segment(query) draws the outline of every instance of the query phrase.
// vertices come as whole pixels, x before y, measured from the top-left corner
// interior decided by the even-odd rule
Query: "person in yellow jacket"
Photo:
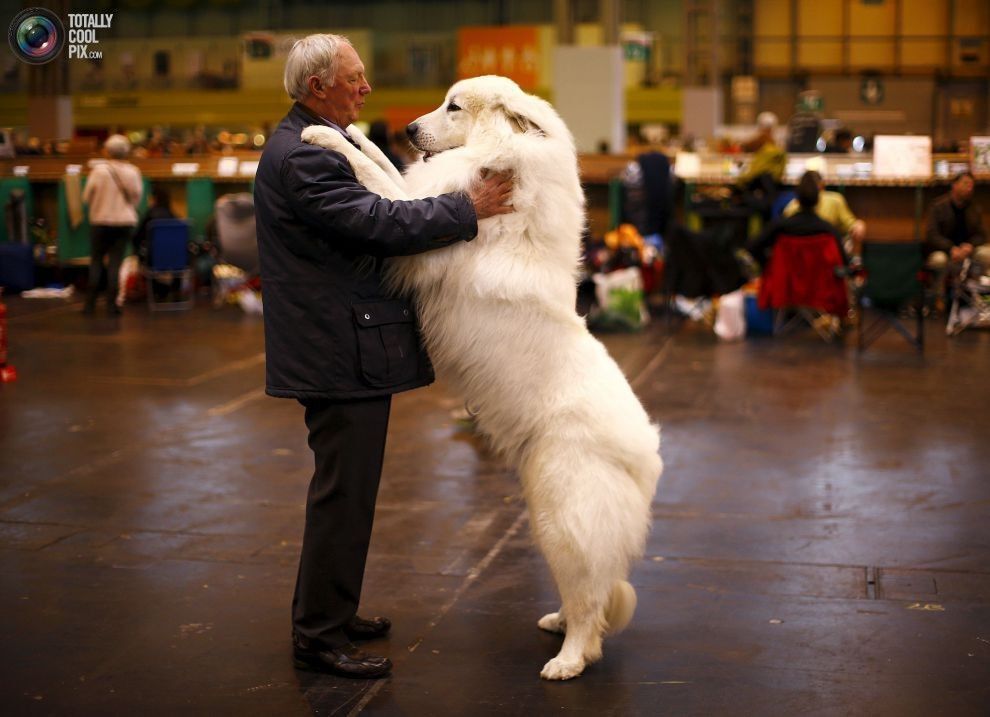
[[[840,236],[844,238],[844,248],[849,255],[859,256],[860,252],[860,245],[866,231],[866,224],[852,213],[844,197],[841,193],[826,190],[824,181],[820,173],[810,169],[806,174],[814,178],[819,187],[819,197],[815,210],[815,214],[835,227]],[[791,216],[799,210],[797,199],[793,199],[784,207],[783,216]]]

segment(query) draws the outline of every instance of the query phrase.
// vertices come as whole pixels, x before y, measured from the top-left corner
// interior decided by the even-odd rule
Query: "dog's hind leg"
[[[560,612],[546,616],[539,623],[540,627],[564,632],[565,638],[560,653],[544,666],[541,676],[547,679],[569,679],[581,674],[585,666],[601,658],[603,636],[606,629],[619,630],[627,624],[635,607],[635,593],[627,582],[629,561],[641,548],[647,526],[647,508],[642,492],[628,475],[617,471],[614,465],[587,455],[573,461],[573,441],[566,449],[548,442],[533,450],[533,460],[525,463],[521,471],[530,511],[533,535],[548,563],[559,591],[562,603]]]
[[[576,591],[568,591],[576,594],[564,596],[564,608],[569,616],[565,625],[558,625],[565,634],[564,643],[559,653],[545,665],[541,672],[541,677],[550,680],[565,680],[581,675],[586,665],[599,660],[602,654],[602,637],[604,630],[604,605],[592,595],[578,595]],[[587,587],[579,584],[578,590]]]
[[[602,575],[600,561],[583,546],[585,536],[575,533],[573,517],[567,509],[569,501],[556,504],[552,511],[541,511],[539,505],[541,501],[537,497],[532,506],[534,535],[546,558],[561,596],[562,604],[560,611],[546,616],[538,623],[541,628],[565,634],[564,642],[559,654],[544,666],[541,675],[544,679],[563,680],[578,676],[588,664],[601,658],[602,636],[605,630],[605,613],[611,581]]]

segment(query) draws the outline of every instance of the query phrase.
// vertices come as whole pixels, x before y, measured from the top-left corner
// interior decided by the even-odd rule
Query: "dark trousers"
[[[90,309],[94,306],[103,278],[103,271],[107,272],[106,280],[108,296],[108,305],[115,306],[118,290],[118,278],[124,250],[134,228],[129,226],[92,225],[91,230],[91,246],[88,289],[86,303]],[[104,270],[104,257],[107,257],[107,265]]]
[[[305,529],[292,610],[293,629],[298,635],[327,647],[338,647],[349,642],[342,629],[357,611],[372,528],[375,505],[383,460],[391,398],[387,396],[365,400],[345,401],[303,401],[310,446],[315,458],[315,468],[307,498]]]

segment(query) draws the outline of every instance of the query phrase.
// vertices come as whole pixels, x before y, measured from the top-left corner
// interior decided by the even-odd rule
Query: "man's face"
[[[953,199],[957,205],[962,205],[968,203],[972,198],[974,190],[974,181],[968,176],[963,176],[956,181],[952,186],[952,195]]]
[[[358,119],[360,111],[364,104],[364,98],[372,89],[365,76],[365,68],[356,51],[348,45],[344,45],[340,51],[338,70],[333,85],[325,88],[326,94],[324,102],[327,108],[325,116],[344,128]]]

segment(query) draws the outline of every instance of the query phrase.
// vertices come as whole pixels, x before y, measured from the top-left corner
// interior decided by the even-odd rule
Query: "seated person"
[[[139,224],[132,239],[133,253],[138,257],[141,264],[146,265],[148,261],[148,225],[152,220],[177,218],[171,207],[169,190],[164,186],[159,184],[153,184],[149,196],[148,209]]]
[[[833,142],[828,144],[826,151],[828,153],[837,153],[848,154],[852,152],[853,148],[853,132],[847,128],[842,128],[837,130],[834,136]]]
[[[799,209],[790,216],[783,216],[773,220],[755,240],[747,247],[760,266],[765,268],[772,248],[778,237],[782,235],[803,236],[811,236],[823,234],[829,234],[834,237],[844,264],[848,263],[847,255],[834,225],[819,216],[816,212],[820,197],[820,177],[817,172],[806,172],[801,178],[796,190],[796,201]]]
[[[815,212],[819,217],[832,224],[838,231],[840,236],[849,238],[844,244],[847,254],[859,255],[861,242],[865,235],[866,227],[865,223],[854,215],[849,208],[844,196],[840,193],[826,190],[824,180],[818,172],[812,170],[804,173],[813,177],[818,185],[819,197]],[[784,216],[790,216],[799,211],[799,205],[796,197],[786,205],[783,211]]]
[[[954,177],[949,192],[933,202],[929,215],[925,240],[926,266],[935,273],[936,286],[942,289],[948,270],[958,271],[963,261],[968,258],[974,259],[985,273],[990,273],[990,247],[987,243],[979,207],[972,201],[975,187],[973,175],[969,172],[964,172]]]
[[[149,195],[148,208],[141,220],[132,239],[133,252],[142,266],[149,266],[149,237],[148,226],[152,220],[178,218],[171,207],[170,194],[167,188],[160,184],[153,184]],[[153,291],[157,300],[163,300],[171,294],[177,297],[181,283],[180,278],[176,276],[167,282],[161,281],[153,281]]]

